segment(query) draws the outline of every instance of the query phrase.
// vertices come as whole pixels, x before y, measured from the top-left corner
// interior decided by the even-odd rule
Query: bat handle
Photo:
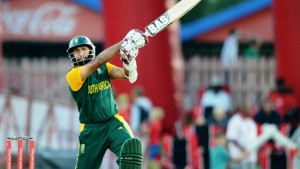
[[[152,36],[147,30],[143,33],[147,36],[145,37],[151,37],[149,36],[153,37]]]

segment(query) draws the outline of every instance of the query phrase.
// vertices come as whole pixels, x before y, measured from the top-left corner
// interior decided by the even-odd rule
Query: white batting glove
[[[129,74],[127,77],[123,71],[123,73],[126,78],[131,82],[129,83],[134,83],[137,79],[138,75],[137,68],[137,64],[135,59],[134,59],[130,62],[128,63],[130,64],[125,64],[123,61],[123,66],[127,71],[128,69]]]
[[[138,54],[138,49],[136,45],[133,41],[134,40],[128,39],[124,39],[123,43],[121,45],[120,50],[121,58],[120,58],[125,64],[129,64],[132,60],[136,58]]]
[[[123,63],[123,67],[130,72],[131,71],[136,71],[137,69],[137,64],[135,59],[134,59],[127,64],[124,62]]]
[[[138,48],[144,47],[149,41],[145,34],[141,31],[137,29],[132,29],[134,30],[129,31],[125,37],[124,39],[130,39],[135,43]]]

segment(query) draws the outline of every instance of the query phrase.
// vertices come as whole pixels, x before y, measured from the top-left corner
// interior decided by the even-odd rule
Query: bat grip
[[[146,37],[150,37],[151,36],[152,37],[150,33],[146,30],[144,33]]]

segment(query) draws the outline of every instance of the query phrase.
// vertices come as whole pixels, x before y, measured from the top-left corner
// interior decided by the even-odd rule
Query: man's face
[[[245,105],[241,107],[241,113],[246,117],[250,117],[251,113],[251,110],[249,106]]]
[[[270,113],[271,113],[273,107],[272,102],[268,101],[264,103],[263,108],[265,112],[269,114]]]
[[[78,46],[80,47],[76,47],[73,52],[74,56],[75,57],[77,61],[79,61],[83,60],[88,57],[90,49],[88,48],[90,47],[84,46]]]

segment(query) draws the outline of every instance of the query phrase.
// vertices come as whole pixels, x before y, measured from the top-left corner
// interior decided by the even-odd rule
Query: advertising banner
[[[85,35],[96,41],[103,41],[103,31],[102,14],[83,7],[69,1],[34,0],[12,0],[4,2],[0,7],[1,11],[0,19],[3,25],[3,40],[6,41],[64,41],[78,35]]]

